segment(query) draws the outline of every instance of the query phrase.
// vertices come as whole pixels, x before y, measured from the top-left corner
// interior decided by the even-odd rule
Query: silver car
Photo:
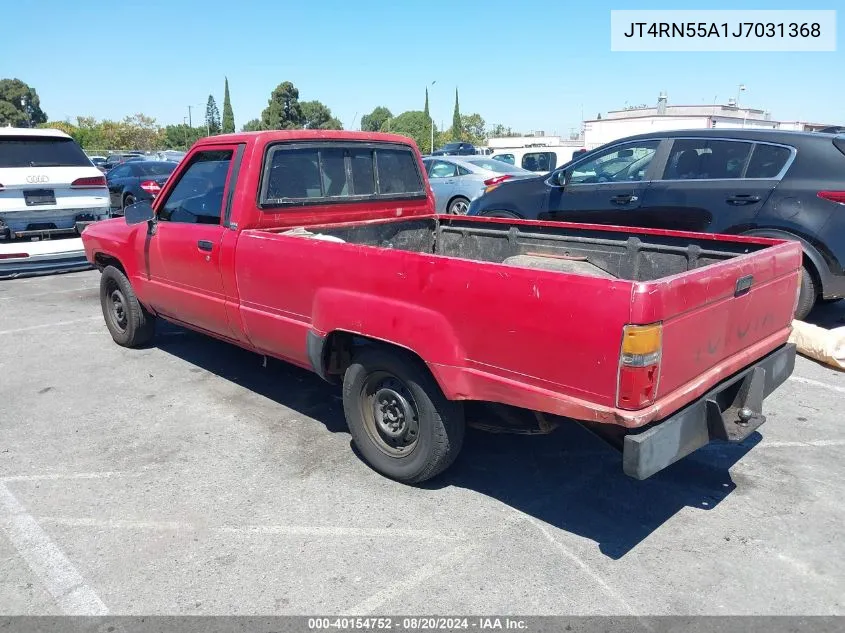
[[[515,178],[535,177],[536,173],[484,156],[430,156],[423,159],[431,186],[435,196],[436,212],[461,215],[466,214],[470,201],[479,196],[493,189],[503,182]]]

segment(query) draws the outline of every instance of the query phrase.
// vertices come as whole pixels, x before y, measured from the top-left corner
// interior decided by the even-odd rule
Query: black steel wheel
[[[343,386],[343,402],[345,415],[354,443],[364,460],[378,472],[404,483],[418,483],[431,478],[448,468],[458,455],[463,441],[465,427],[462,403],[447,400],[425,365],[411,354],[394,348],[376,347],[362,349],[345,372]]]
[[[114,341],[124,347],[136,347],[148,343],[154,335],[155,329],[155,316],[148,311],[138,300],[126,275],[119,268],[112,266],[106,266],[102,272],[100,283],[100,294],[101,306],[105,322]]]

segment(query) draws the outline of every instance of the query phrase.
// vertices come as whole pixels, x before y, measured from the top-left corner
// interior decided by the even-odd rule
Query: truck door
[[[202,149],[187,157],[187,166],[176,175],[177,179],[157,205],[157,220],[154,231],[148,237],[145,252],[146,271],[149,282],[149,301],[154,309],[167,317],[228,338],[234,338],[229,326],[225,304],[225,295],[220,266],[221,243],[225,230],[222,220],[224,204],[232,170],[232,162],[237,146],[216,146],[212,149]]]

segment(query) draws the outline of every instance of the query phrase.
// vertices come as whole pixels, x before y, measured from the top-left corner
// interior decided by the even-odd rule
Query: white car
[[[77,237],[88,223],[108,218],[110,209],[109,193],[103,173],[95,167],[80,147],[69,135],[54,129],[0,128],[0,240],[70,236]]]

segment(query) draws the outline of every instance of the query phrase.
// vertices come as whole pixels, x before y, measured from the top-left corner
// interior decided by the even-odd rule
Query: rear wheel
[[[459,196],[452,200],[449,205],[447,211],[449,214],[458,215],[466,215],[468,210],[469,202],[467,198]]]
[[[127,347],[135,347],[143,345],[153,339],[155,327],[155,316],[148,312],[138,300],[128,279],[122,271],[113,266],[108,266],[103,270],[100,282],[100,292],[101,306],[106,324],[113,339],[117,344]]]
[[[406,483],[418,483],[434,477],[453,463],[462,445],[465,427],[462,403],[447,400],[425,366],[409,355],[392,349],[371,348],[361,352],[345,372],[343,386],[343,401],[345,416],[354,442],[366,462],[377,471],[388,477]]]
[[[802,268],[801,284],[798,304],[795,313],[795,319],[802,320],[808,316],[816,303],[818,292],[816,283],[812,273],[808,269],[805,264]]]

